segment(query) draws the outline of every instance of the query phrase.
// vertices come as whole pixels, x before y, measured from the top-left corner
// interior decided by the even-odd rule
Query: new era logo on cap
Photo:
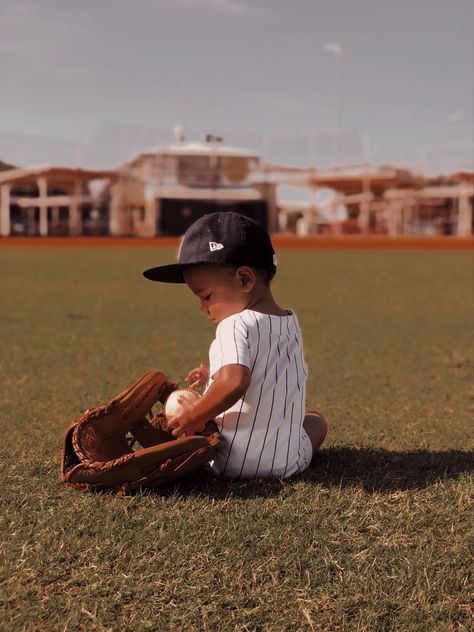
[[[210,243],[209,241],[209,248],[211,252],[218,250],[222,250],[224,247],[225,246],[221,243],[219,243],[211,241]]]

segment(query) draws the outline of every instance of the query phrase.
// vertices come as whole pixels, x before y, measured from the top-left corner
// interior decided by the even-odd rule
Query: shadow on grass
[[[369,492],[379,492],[425,488],[438,480],[442,480],[458,478],[462,473],[474,471],[474,452],[454,450],[437,452],[425,450],[408,451],[402,452],[371,448],[335,447],[320,451],[313,460],[311,466],[301,477],[302,479],[328,487],[341,486],[359,486]]]
[[[202,495],[220,499],[231,497],[245,498],[268,497],[279,495],[283,489],[293,482],[301,481],[329,488],[340,487],[359,487],[370,493],[422,489],[437,481],[458,478],[462,473],[474,471],[474,452],[453,450],[440,452],[422,450],[399,452],[373,448],[334,447],[322,450],[317,454],[309,468],[302,474],[283,481],[278,479],[232,480],[215,478],[209,474],[200,475],[199,483],[190,479],[184,480],[170,490],[163,490],[155,492],[160,494],[177,493],[184,495]]]

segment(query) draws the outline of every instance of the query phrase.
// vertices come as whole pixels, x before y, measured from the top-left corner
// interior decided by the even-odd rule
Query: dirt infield
[[[368,236],[356,235],[316,235],[301,237],[290,234],[272,235],[272,241],[276,249],[332,249],[367,250],[474,250],[474,237],[465,238],[441,236],[432,237],[372,235]],[[123,237],[85,237],[0,237],[0,247],[73,247],[110,248],[177,247],[180,241],[179,237],[157,237],[153,238]]]

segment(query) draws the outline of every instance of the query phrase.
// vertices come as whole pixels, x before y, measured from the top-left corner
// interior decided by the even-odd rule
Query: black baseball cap
[[[181,243],[178,256],[178,263],[154,267],[146,270],[142,273],[146,278],[154,281],[170,283],[184,283],[183,271],[192,266],[200,264],[212,264],[238,266],[246,265],[262,270],[267,271],[272,279],[276,271],[276,256],[269,235],[263,227],[254,220],[235,212],[228,211],[207,214],[196,221],[186,230]]]

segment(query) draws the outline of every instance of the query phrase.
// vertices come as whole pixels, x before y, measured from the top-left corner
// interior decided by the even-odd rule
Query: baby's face
[[[217,324],[227,317],[246,309],[249,298],[248,293],[245,292],[241,282],[233,269],[210,265],[200,265],[187,269],[183,275],[187,285],[200,300],[202,312],[206,314],[211,321]]]

